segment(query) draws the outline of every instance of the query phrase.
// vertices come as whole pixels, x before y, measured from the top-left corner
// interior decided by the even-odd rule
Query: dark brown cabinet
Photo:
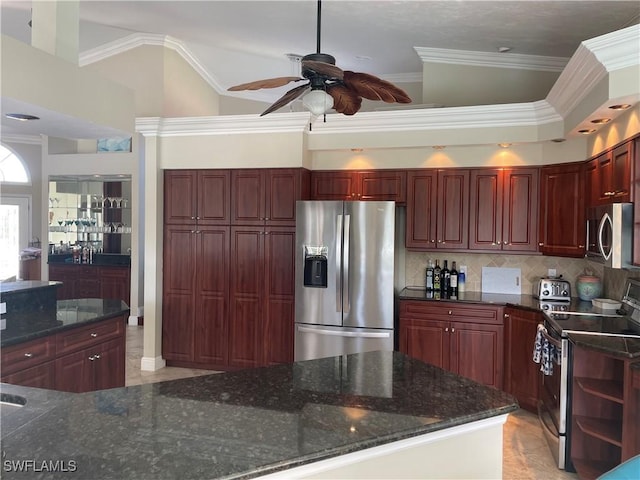
[[[164,236],[163,321],[163,355],[170,365],[214,369],[241,368],[293,361],[294,291],[295,209],[297,200],[307,199],[309,194],[309,171],[302,169],[240,169],[230,171],[230,214],[227,226],[202,226],[197,218],[186,224],[166,224]],[[191,175],[197,177],[205,174],[194,170]]]
[[[537,236],[538,190],[538,168],[513,168],[511,169],[473,169],[470,173],[470,210],[469,233],[469,250],[503,251],[514,252],[535,252],[538,248]]]
[[[640,267],[640,184],[640,137],[637,137],[634,141],[634,156],[633,167],[632,200],[634,203],[634,231],[633,264]]]
[[[406,354],[484,384],[502,389],[503,383],[503,356],[504,328],[502,322],[502,308],[477,304],[471,305],[463,305],[453,302],[400,301],[399,338],[399,350]]]
[[[539,235],[539,249],[543,254],[573,257],[583,257],[585,253],[586,232],[585,215],[586,208],[584,181],[584,164],[577,163],[561,165],[542,167],[540,173],[540,212]]]
[[[532,361],[532,356],[538,324],[543,321],[542,312],[509,307],[504,309],[505,325],[505,379],[504,390],[515,397],[521,407],[537,414],[540,383],[540,376],[539,365]]]
[[[634,141],[630,140],[602,153],[585,164],[585,170],[586,192],[588,200],[587,207],[631,201],[632,197],[631,193],[632,185],[631,181],[634,162],[635,148]]]
[[[171,364],[189,366],[195,364],[203,364],[210,368],[226,364],[228,360],[227,350],[229,277],[229,226],[214,226],[194,227],[173,225],[165,227],[164,242],[163,311],[163,355]]]
[[[196,222],[200,225],[228,225],[230,220],[230,170],[165,170],[164,179],[164,224],[182,225],[192,225]]]
[[[51,263],[49,267],[49,280],[62,282],[57,293],[58,300],[70,299],[89,298],[119,299],[128,304],[130,303],[130,266],[109,266],[66,264],[59,264]]]
[[[296,201],[308,197],[308,171],[301,169],[257,169],[255,170],[233,170],[231,176],[232,186],[231,190],[232,194],[231,210],[232,214],[231,225],[295,225],[295,209]]]
[[[469,248],[468,233],[469,211],[469,183],[470,171],[463,169],[444,169],[442,170],[421,170],[409,171],[407,178],[407,218],[406,247],[410,249],[421,250],[441,249],[446,250],[465,250]]]
[[[381,200],[394,201],[399,204],[404,204],[406,200],[406,172],[397,170],[354,171],[342,170],[340,171],[312,171],[311,176],[311,198],[315,200]]]
[[[2,382],[33,387],[53,389],[72,392],[84,392],[125,386],[125,319],[120,316],[68,330],[57,334],[2,349]]]

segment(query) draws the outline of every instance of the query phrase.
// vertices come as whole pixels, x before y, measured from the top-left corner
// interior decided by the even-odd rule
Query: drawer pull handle
[[[28,352],[23,355],[27,358],[31,358],[33,357],[33,353]]]
[[[100,355],[98,354],[94,355],[93,355],[87,358],[91,361],[94,361],[98,359],[100,359]]]
[[[92,333],[89,335],[93,338],[95,338],[99,335],[96,333]]]

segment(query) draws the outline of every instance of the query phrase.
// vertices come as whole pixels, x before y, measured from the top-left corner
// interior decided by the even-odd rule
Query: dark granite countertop
[[[49,264],[72,266],[82,266],[87,267],[96,266],[94,267],[103,266],[113,266],[130,267],[131,263],[131,255],[121,254],[97,253],[93,255],[92,263],[73,263],[73,257],[71,253],[67,253],[65,254],[49,254],[47,259]]]
[[[457,302],[472,303],[486,303],[527,309],[536,311],[540,311],[540,300],[530,295],[510,295],[476,292],[461,292],[456,299],[447,298],[435,299],[423,289],[404,288],[397,297],[401,300],[412,300]],[[599,335],[591,335],[575,333],[569,333],[568,338],[575,344],[585,348],[589,348],[606,353],[627,358],[640,358],[640,339]],[[568,311],[588,313],[605,313],[593,307],[591,302],[572,297],[568,305]],[[585,317],[583,321],[587,322],[592,321]],[[558,323],[558,329],[563,327]],[[551,323],[555,321],[550,318]]]
[[[55,287],[62,285],[62,282],[52,281],[32,281],[24,280],[22,281],[8,282],[0,283],[0,295],[3,296],[8,294],[25,292],[26,291],[31,291],[44,288]]]
[[[7,320],[7,328],[0,331],[0,348],[21,343],[57,333],[69,329],[89,324],[120,315],[124,315],[129,312],[129,308],[122,300],[104,299],[74,299],[72,300],[61,300],[57,301],[56,319],[51,319],[44,315],[38,317],[31,313],[27,313],[28,318],[20,318],[19,314]]]
[[[3,461],[23,459],[75,461],[77,478],[156,479],[251,478],[356,451],[512,412],[518,407],[514,398],[502,391],[485,386],[396,352],[369,352],[357,354],[102,391],[45,398],[48,408],[43,412],[40,390],[1,384],[1,391],[27,397],[27,405],[6,415],[20,415],[21,426],[2,430]],[[20,474],[4,471],[4,478],[19,478]],[[51,478],[45,474],[38,478]]]

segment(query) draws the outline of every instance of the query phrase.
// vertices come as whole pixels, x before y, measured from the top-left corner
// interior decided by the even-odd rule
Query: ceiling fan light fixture
[[[322,89],[315,89],[308,93],[303,98],[303,106],[313,114],[317,116],[325,113],[333,107],[333,98]]]

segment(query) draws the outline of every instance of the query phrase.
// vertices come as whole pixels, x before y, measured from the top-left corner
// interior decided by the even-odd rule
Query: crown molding
[[[414,49],[423,63],[428,62],[474,66],[521,69],[528,70],[559,72],[565,68],[569,58],[506,53],[486,52],[421,47],[414,46]]]
[[[637,66],[640,58],[640,23],[629,27],[582,42],[583,45],[594,54],[597,59],[606,69],[609,72],[633,66]]]
[[[5,134],[3,133],[0,137],[0,142],[5,143],[17,143],[21,144],[42,145],[42,137],[39,135],[10,134]]]
[[[310,123],[311,116],[309,112],[297,112],[295,113],[283,113],[262,117],[255,115],[235,115],[169,118],[153,117],[142,117],[136,119],[136,132],[140,133],[145,136],[158,136],[162,137],[185,136],[212,135],[244,134],[257,133],[302,133],[307,130]]]
[[[135,33],[80,53],[79,58],[79,66],[82,67],[108,58],[142,46],[159,46],[173,50],[181,56],[219,95],[226,90],[220,84],[214,76],[210,74],[200,62],[181,41],[171,36],[159,34],[149,34]]]
[[[390,74],[384,75],[380,75],[380,79],[381,78],[392,83],[421,83],[423,80],[423,72],[411,72],[413,73]]]
[[[327,115],[327,122],[317,119],[312,125],[310,135],[336,133],[407,131],[477,128],[502,128],[518,126],[536,126],[563,121],[563,119],[546,100],[536,102],[513,104],[474,106],[438,108],[431,108],[410,110],[367,112],[362,112],[355,116],[345,116],[338,114]]]

